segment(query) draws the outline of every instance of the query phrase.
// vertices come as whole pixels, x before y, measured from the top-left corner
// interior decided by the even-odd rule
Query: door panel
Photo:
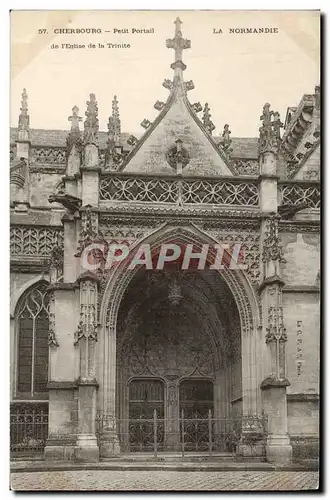
[[[184,438],[185,450],[196,451],[205,451],[208,449],[209,435],[209,426],[214,424],[209,422],[209,410],[213,413],[213,383],[208,380],[186,380],[181,382],[180,387],[180,431],[181,443]]]
[[[164,442],[164,386],[162,382],[158,380],[148,379],[135,379],[130,383],[129,390],[129,439],[130,451],[153,451],[155,445],[154,440],[155,436],[154,431],[154,409],[157,413],[157,448],[162,450]]]
[[[184,418],[208,418],[208,413],[210,409],[213,411],[213,383],[208,380],[183,380],[180,385],[180,417],[183,409],[184,413]]]

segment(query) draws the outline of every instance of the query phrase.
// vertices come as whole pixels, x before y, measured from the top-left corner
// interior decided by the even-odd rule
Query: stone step
[[[184,471],[188,472],[195,471],[269,471],[280,470],[293,471],[318,470],[319,464],[314,461],[307,461],[303,463],[292,464],[284,466],[276,466],[273,464],[265,462],[241,462],[221,460],[210,462],[184,461],[178,462],[140,461],[136,462],[132,461],[126,461],[118,458],[115,460],[90,463],[83,463],[58,461],[54,462],[48,461],[28,461],[18,460],[11,463],[11,472],[18,472],[80,470],[88,470],[139,471],[147,470],[170,471]]]
[[[223,461],[227,462],[236,460],[236,455],[232,453],[213,453],[212,455],[201,453],[185,453],[183,457],[181,452],[176,453],[172,452],[159,452],[156,457],[153,453],[140,453],[122,454],[119,456],[112,458],[114,459],[109,458],[102,460],[101,458],[101,462],[113,461],[117,461],[134,462],[134,463],[141,462],[168,462],[166,463],[175,462],[216,462]]]

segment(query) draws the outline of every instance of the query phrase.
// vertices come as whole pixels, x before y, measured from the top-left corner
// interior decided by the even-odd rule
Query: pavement
[[[291,463],[287,465],[277,465],[263,461],[257,461],[235,460],[230,458],[190,456],[183,458],[175,455],[154,457],[150,455],[140,455],[124,457],[114,457],[91,463],[86,463],[74,461],[70,461],[30,460],[17,459],[11,461],[10,468],[12,473],[25,472],[48,472],[59,471],[98,470],[125,471],[176,471],[197,472],[204,471],[208,472],[237,471],[283,471],[287,472],[314,471],[319,471],[319,462],[316,460],[306,460],[299,463]]]
[[[261,471],[249,470],[221,471],[201,470],[197,471],[185,470],[134,470],[112,470],[106,469],[88,470],[63,470],[19,472],[12,472],[10,480],[11,489],[15,491],[120,491],[249,491],[302,491],[318,489],[318,471],[277,471],[265,470]]]

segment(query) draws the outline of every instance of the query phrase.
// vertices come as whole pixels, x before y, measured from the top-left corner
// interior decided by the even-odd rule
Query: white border
[[[326,16],[329,12],[329,2],[325,0],[319,0],[317,6],[313,0],[300,0],[299,3],[287,0],[245,2],[236,0],[231,0],[229,4],[213,0],[193,1],[167,0],[163,2],[142,1],[126,0],[108,2],[99,0],[60,0],[52,1],[36,0],[28,2],[21,0],[3,1],[0,6],[0,34],[2,69],[2,74],[0,81],[2,99],[1,112],[1,151],[2,159],[1,166],[2,176],[0,184],[1,222],[1,228],[2,244],[0,248],[2,269],[1,282],[1,351],[3,359],[0,361],[2,394],[1,401],[1,460],[0,464],[1,480],[1,499],[6,498],[12,494],[9,490],[9,410],[9,345],[9,217],[9,168],[8,161],[9,139],[9,90],[10,86],[9,67],[9,10],[124,10],[128,9],[137,10],[192,10],[196,9],[211,10],[315,10],[320,9]],[[325,35],[325,25],[328,19],[325,19],[323,27],[324,57],[323,83],[327,81],[326,70],[329,56],[328,45]],[[326,317],[324,317],[323,345],[326,349],[327,358],[330,359],[329,347],[330,343],[326,341]],[[323,436],[324,456],[329,448],[329,433],[325,432]],[[325,394],[326,387],[330,387],[329,370],[324,376],[322,387]],[[329,182],[330,176],[328,172],[323,182],[324,192],[329,193]],[[324,203],[324,226],[330,219],[330,215],[328,211],[328,204]],[[328,485],[328,460],[324,467],[324,483],[326,490]],[[323,305],[325,311],[330,311],[330,297],[328,293],[327,300]],[[329,247],[328,237],[330,233],[325,226],[325,246]],[[329,265],[323,274],[323,287],[328,275]],[[323,142],[329,144],[329,132],[324,135]],[[324,111],[324,123],[328,116],[328,106]],[[323,174],[329,169],[324,160]],[[324,427],[328,426],[328,419],[324,417]],[[323,412],[326,413],[326,401],[323,405]],[[323,98],[327,89],[322,87]],[[198,496],[206,498],[206,493]],[[180,498],[178,494],[171,496]],[[328,197],[323,195],[325,202]],[[93,498],[95,493],[89,493]],[[122,497],[129,496],[122,493]],[[326,261],[326,253],[323,260]],[[325,366],[325,356],[323,360]]]

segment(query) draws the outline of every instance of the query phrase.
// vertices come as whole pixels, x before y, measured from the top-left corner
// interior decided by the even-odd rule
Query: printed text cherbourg
[[[155,34],[155,28],[114,28],[107,30],[103,30],[100,28],[54,28],[53,31],[55,35],[62,34],[82,35],[85,34],[95,34],[110,33],[118,35],[127,34]],[[234,34],[275,34],[279,32],[279,29],[276,27],[252,27],[250,28],[229,28],[225,29],[219,28],[213,28],[213,34],[221,34],[225,33]]]

